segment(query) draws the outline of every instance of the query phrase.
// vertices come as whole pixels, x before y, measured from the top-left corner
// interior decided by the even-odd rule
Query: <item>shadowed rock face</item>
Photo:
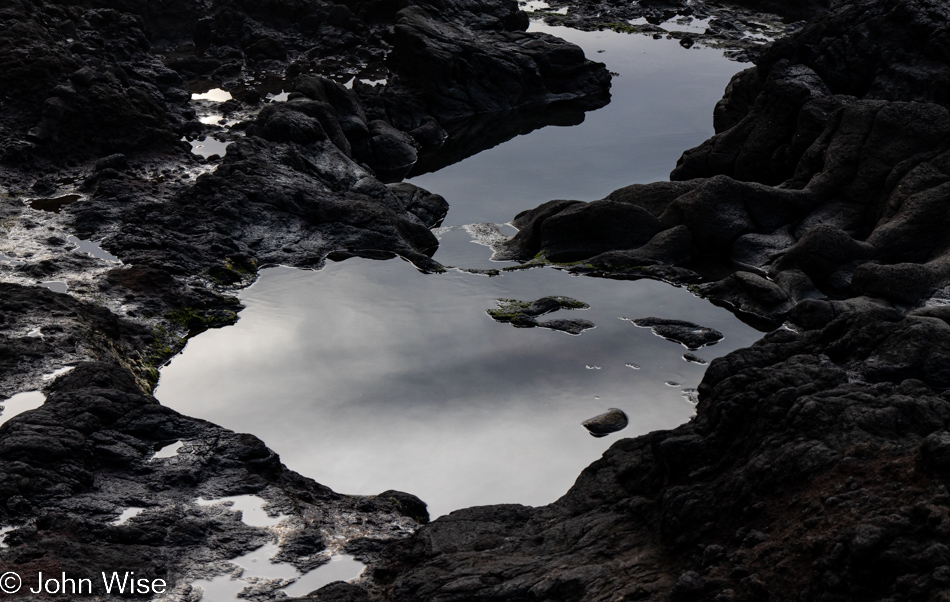
[[[142,392],[131,373],[108,362],[84,362],[50,386],[46,403],[41,408],[15,417],[0,427],[0,490],[6,503],[1,509],[3,524],[17,527],[6,536],[5,563],[24,577],[24,587],[36,588],[36,572],[58,570],[77,575],[92,575],[115,566],[167,582],[175,599],[185,599],[190,581],[227,571],[227,560],[273,540],[273,531],[244,524],[237,514],[222,507],[199,507],[194,499],[254,494],[268,501],[271,510],[291,516],[284,539],[285,559],[305,571],[319,562],[318,554],[331,544],[325,534],[337,528],[346,515],[359,518],[368,535],[374,531],[387,538],[395,526],[407,530],[426,520],[424,505],[411,495],[388,491],[373,497],[341,496],[316,483],[286,470],[273,452],[254,436],[236,433],[176,413]],[[176,456],[152,459],[156,450],[177,440],[183,444]],[[146,509],[128,524],[113,524],[121,512],[131,506]],[[94,594],[104,594],[96,579]]]
[[[688,321],[649,317],[631,320],[635,325],[645,328],[651,328],[654,334],[671,341],[682,344],[691,350],[696,350],[702,347],[715,344],[723,338],[723,334],[717,330],[708,327],[704,327]]]
[[[752,69],[736,76],[716,110],[716,137],[684,155],[670,182],[627,187],[599,202],[553,201],[515,218],[521,231],[502,252],[526,259],[551,250],[581,273],[687,281],[727,270],[730,274],[697,290],[738,310],[796,325],[711,363],[699,391],[697,418],[680,428],[616,442],[558,502],[539,509],[508,505],[460,510],[402,538],[427,520],[423,502],[399,491],[368,498],[341,496],[285,470],[262,442],[163,409],[148,393],[156,367],[196,331],[232,322],[238,308],[225,293],[249,282],[262,262],[316,267],[327,257],[403,255],[429,270],[440,267],[428,258],[445,200],[410,185],[387,185],[423,150],[452,146],[449,123],[473,123],[462,148],[478,148],[479,105],[509,116],[537,103],[590,105],[605,92],[604,68],[585,62],[572,47],[523,33],[524,20],[512,2],[439,4],[274,2],[62,3],[15,1],[0,11],[0,88],[0,167],[8,191],[0,208],[6,225],[28,231],[47,225],[98,240],[127,264],[105,268],[61,252],[61,237],[48,236],[37,259],[4,269],[12,279],[69,278],[76,296],[122,303],[124,315],[35,287],[5,284],[1,346],[20,363],[0,362],[0,391],[38,385],[38,371],[70,361],[79,366],[50,385],[47,404],[0,425],[0,517],[19,528],[8,534],[2,558],[24,572],[117,563],[175,582],[184,598],[187,581],[229,571],[224,561],[269,539],[269,532],[241,524],[231,512],[201,510],[193,498],[254,493],[293,518],[282,544],[300,568],[312,567],[332,530],[348,524],[349,549],[371,565],[362,585],[330,587],[316,599],[424,601],[680,599],[941,599],[950,580],[949,328],[945,308],[921,304],[946,282],[947,81],[947,6],[931,0],[861,0],[820,16],[796,35],[772,46]],[[179,138],[205,132],[186,89],[199,78],[230,87],[243,71],[263,68],[286,72],[294,89],[286,106],[260,110],[260,93],[238,92],[226,111],[241,120],[224,160],[198,161]],[[394,52],[387,87],[341,86],[334,65],[379,59]],[[25,215],[26,189],[51,197],[72,177],[85,196],[54,216]],[[108,524],[128,505],[150,508],[126,527]],[[19,328],[43,315],[49,338],[33,340]],[[178,440],[187,453],[152,462],[151,453]]]

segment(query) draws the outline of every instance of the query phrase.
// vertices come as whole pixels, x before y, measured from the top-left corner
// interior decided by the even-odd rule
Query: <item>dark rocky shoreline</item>
[[[676,429],[618,442],[582,474],[567,496],[544,508],[509,506],[461,510],[384,549],[373,577],[386,600],[947,600],[950,582],[950,498],[947,494],[950,407],[948,395],[945,227],[950,198],[945,190],[949,64],[940,41],[949,34],[950,6],[943,2],[854,2],[814,18],[802,31],[765,49],[754,68],[736,75],[716,109],[716,137],[683,155],[669,183],[630,186],[596,202],[552,201],[515,218],[521,232],[499,247],[499,255],[538,263],[538,254],[577,273],[616,278],[650,277],[696,285],[694,290],[753,319],[790,324],[750,347],[711,362],[700,388],[696,419]]]
[[[432,233],[448,206],[443,198],[397,180],[412,170],[429,170],[546,123],[572,123],[607,101],[609,74],[575,47],[550,36],[523,33],[528,20],[514,2],[430,2],[413,6],[382,2],[57,2],[18,0],[0,11],[0,169],[3,229],[26,253],[3,249],[0,396],[46,385],[47,403],[0,426],[0,521],[15,526],[0,554],[7,569],[57,571],[117,563],[176,584],[170,600],[193,599],[186,582],[226,571],[226,561],[273,538],[275,532],[243,525],[232,512],[199,508],[194,498],[256,493],[293,520],[279,538],[284,559],[302,568],[324,561],[332,532],[345,531],[346,549],[370,565],[360,584],[329,586],[311,598],[322,600],[946,600],[950,577],[950,371],[946,225],[950,88],[950,5],[934,0],[862,0],[836,6],[796,2],[786,16],[814,18],[755,56],[756,66],[736,76],[715,111],[716,136],[683,156],[670,181],[626,187],[597,202],[552,201],[515,218],[520,231],[498,253],[535,262],[537,254],[581,274],[618,278],[656,278],[684,284],[752,319],[792,326],[710,364],[700,389],[697,417],[677,429],[619,441],[583,474],[564,498],[546,507],[496,506],[460,510],[429,524],[423,503],[407,493],[343,496],[287,470],[262,442],[165,409],[151,396],[159,366],[199,331],[232,323],[241,307],[232,295],[266,264],[318,267],[328,258],[404,256],[422,270],[438,271]],[[215,87],[233,92],[220,113],[239,117],[229,129],[200,122],[190,92]],[[265,102],[247,73],[278,73],[289,93],[287,102]],[[183,138],[214,134],[231,143],[224,157],[196,158]],[[94,239],[125,263],[118,267],[76,252],[64,238]],[[44,213],[23,202],[74,193],[81,199]],[[129,505],[149,509],[128,526],[109,525]],[[386,76],[383,87],[361,83],[351,65]],[[156,462],[152,453],[179,440],[185,452]],[[78,367],[47,385],[40,376],[66,364]],[[37,281],[66,281],[68,296],[35,285]],[[261,583],[254,599],[273,599],[276,583]]]

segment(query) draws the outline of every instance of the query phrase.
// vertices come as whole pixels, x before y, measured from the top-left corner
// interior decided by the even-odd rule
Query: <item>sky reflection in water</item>
[[[452,271],[441,275],[423,275],[407,262],[351,259],[312,273],[281,268],[264,270],[259,281],[240,296],[247,307],[236,326],[199,335],[162,373],[158,399],[179,411],[261,437],[293,469],[343,493],[374,494],[390,488],[412,492],[428,502],[433,517],[469,505],[512,502],[544,505],[565,493],[581,470],[619,438],[673,427],[689,419],[694,409],[681,394],[699,383],[705,367],[681,359],[686,349],[620,319],[653,316],[686,319],[724,331],[724,341],[696,353],[707,361],[756,341],[761,335],[729,314],[682,289],[651,281],[625,282],[576,277],[548,268],[489,277]],[[552,31],[582,45],[589,56],[623,75],[614,79],[612,104],[573,128],[544,128],[412,182],[446,196],[452,207],[445,224],[506,221],[522,210],[554,198],[596,199],[625,184],[666,179],[680,153],[711,135],[711,112],[731,74],[742,68],[715,51],[681,49],[676,42],[608,32],[585,33],[559,28]],[[547,295],[567,295],[591,304],[591,310],[547,315],[591,319],[598,327],[577,337],[541,329],[518,329],[493,322],[485,313],[498,297],[530,300]],[[441,231],[442,247],[435,257],[447,265],[491,268],[489,249],[473,243],[464,229]],[[581,427],[581,422],[614,406],[625,410],[631,425],[620,433],[596,440]]]
[[[283,268],[265,270],[260,281],[241,295],[246,307],[237,326],[201,334],[163,373],[157,397],[176,410],[262,437],[290,467],[341,492],[371,494],[391,488],[413,492],[429,503],[434,516],[467,505],[508,502],[543,504],[563,495],[581,470],[618,438],[676,426],[694,413],[681,388],[697,386],[705,368],[681,359],[686,349],[619,318],[653,316],[686,318],[724,331],[726,340],[698,352],[706,361],[753,342],[761,334],[685,290],[652,281],[625,282],[576,277],[549,268],[489,277],[451,271],[442,275],[423,275],[407,262],[351,259],[312,273]],[[598,327],[577,337],[542,329],[519,329],[493,322],[485,313],[497,298],[531,299],[550,294],[567,295],[592,304],[590,310],[550,314],[583,317]],[[612,407],[624,409],[631,425],[619,435],[594,440],[579,423]]]
[[[683,151],[699,144],[713,134],[712,112],[732,75],[748,66],[725,59],[720,51],[699,48],[683,49],[676,40],[656,40],[640,34],[620,34],[612,31],[586,32],[532,22],[530,30],[551,33],[581,46],[589,59],[605,63],[614,75],[611,86],[612,103],[602,109],[587,113],[582,124],[571,127],[548,127],[517,138],[434,173],[412,178],[410,182],[446,197],[451,206],[445,225],[479,222],[508,222],[517,213],[552,199],[596,200],[628,184],[666,180]]]

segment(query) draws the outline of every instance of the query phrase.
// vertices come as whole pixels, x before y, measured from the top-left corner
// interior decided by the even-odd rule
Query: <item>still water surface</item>
[[[684,50],[676,40],[656,40],[640,34],[622,34],[610,31],[587,32],[533,22],[529,30],[549,33],[580,45],[589,59],[604,63],[613,74],[609,106],[587,114],[582,124],[570,127],[548,127],[517,138],[437,172],[414,178],[408,181],[446,197],[451,207],[445,225],[481,222],[508,222],[517,213],[552,199],[596,200],[628,184],[666,180],[682,153],[713,135],[712,112],[731,76],[747,66],[725,59],[721,51],[695,47]]]
[[[652,316],[686,319],[722,330],[725,340],[696,353],[707,361],[755,341],[761,335],[723,310],[692,296],[687,290],[652,281],[628,282],[575,277],[553,269],[533,269],[490,277],[453,270],[441,275],[424,275],[406,262],[352,259],[312,272],[282,268],[264,269],[258,282],[241,294],[245,309],[237,326],[201,334],[163,371],[157,397],[178,411],[261,437],[293,469],[343,493],[374,494],[390,488],[408,491],[427,501],[433,517],[470,505],[512,502],[536,505],[552,502],[570,487],[578,473],[618,438],[673,427],[689,419],[694,410],[683,391],[697,386],[706,367],[683,361],[684,348],[620,319]],[[711,135],[711,111],[731,75],[742,67],[712,50],[681,49],[676,42],[608,32],[586,33],[534,24],[534,30],[550,30],[581,45],[587,54],[615,71],[612,104],[572,128],[546,128],[508,142],[413,182],[446,197],[452,207],[440,235],[442,246],[435,258],[450,266],[500,267],[460,224],[509,221],[517,212],[553,198],[597,199],[628,183],[665,179],[680,153]],[[493,322],[485,313],[498,298],[534,299],[548,295],[568,295],[592,305],[590,310],[547,315],[592,320],[598,327],[577,337],[543,329],[519,329]],[[623,409],[631,419],[626,431],[601,439],[592,438],[579,423],[612,407]]]

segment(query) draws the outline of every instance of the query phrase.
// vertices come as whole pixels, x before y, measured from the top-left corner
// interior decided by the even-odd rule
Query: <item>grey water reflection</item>
[[[695,409],[685,395],[700,382],[705,367],[683,360],[684,349],[620,318],[654,316],[683,318],[718,329],[727,335],[721,343],[696,352],[707,361],[755,341],[761,334],[687,291],[654,281],[611,281],[577,277],[552,269],[535,269],[489,277],[452,270],[443,275],[423,275],[407,262],[351,259],[316,272],[279,268],[264,270],[259,281],[241,295],[246,308],[236,326],[205,333],[190,342],[183,354],[163,370],[157,397],[173,409],[263,438],[289,467],[344,493],[374,494],[390,488],[412,492],[429,503],[433,517],[469,505],[512,502],[544,505],[566,492],[579,472],[618,438],[673,427],[689,419]],[[497,298],[531,299],[545,295],[566,295],[589,303],[592,309],[574,313],[598,325],[578,337],[541,329],[519,329],[492,321],[486,313]],[[628,429],[600,440],[590,436],[580,422],[615,406],[631,418]],[[443,232],[443,246],[458,259],[480,257],[483,264],[491,251],[470,242],[464,229]]]
[[[452,206],[445,224],[466,224],[480,221],[507,222],[518,212],[555,198],[595,200],[624,185],[667,179],[681,153],[713,135],[712,113],[732,75],[746,66],[724,58],[721,51],[696,47],[684,50],[676,40],[657,40],[638,34],[623,34],[610,31],[588,32],[549,26],[535,20],[529,30],[550,33],[579,45],[590,59],[606,63],[613,76],[609,106],[586,114],[583,124],[570,127],[548,127],[511,140],[436,172],[416,177],[408,181],[445,196]]]
[[[653,316],[689,320],[725,332],[725,340],[696,354],[707,361],[758,340],[760,334],[724,310],[692,296],[687,290],[652,281],[615,281],[576,277],[550,268],[513,272],[493,277],[453,270],[441,275],[423,275],[407,262],[352,259],[312,272],[280,268],[264,270],[258,282],[240,295],[245,308],[237,325],[199,335],[162,373],[157,397],[175,410],[261,437],[289,467],[343,493],[374,494],[390,488],[412,492],[428,502],[433,517],[470,505],[513,502],[533,505],[548,503],[565,493],[579,473],[617,439],[673,427],[689,419],[705,366],[683,360],[684,348],[621,319]],[[676,42],[610,32],[581,32],[534,23],[533,30],[545,30],[574,41],[621,76],[614,78],[612,103],[573,128],[550,127],[514,139],[412,182],[444,195],[452,206],[440,236],[439,262],[465,268],[500,268],[484,245],[495,230],[511,236],[511,226],[460,227],[477,222],[507,222],[518,212],[553,198],[597,199],[628,183],[665,179],[681,152],[712,134],[711,112],[730,76],[742,67],[723,58],[720,51],[680,48]],[[500,298],[530,300],[549,295],[566,295],[590,304],[590,310],[549,314],[546,318],[581,317],[597,325],[578,337],[543,329],[520,329],[494,322],[485,312]],[[592,438],[580,423],[613,407],[623,409],[631,422],[625,430],[601,439]]]

